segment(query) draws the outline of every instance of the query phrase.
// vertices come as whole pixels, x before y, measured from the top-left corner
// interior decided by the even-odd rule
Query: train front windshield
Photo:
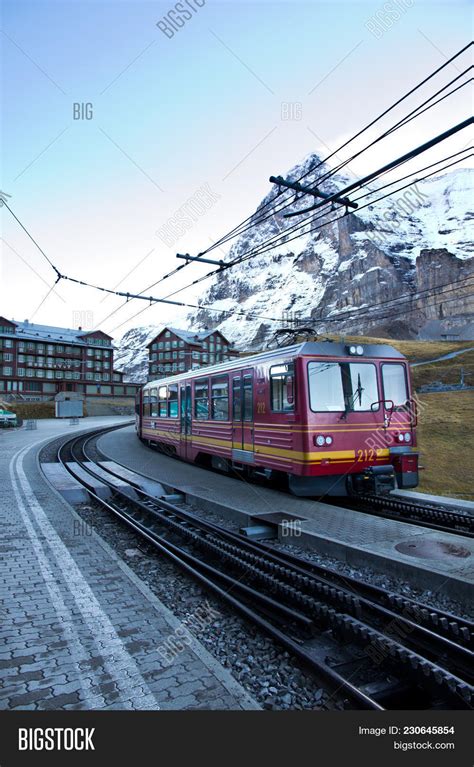
[[[308,362],[309,397],[311,410],[315,412],[345,412],[378,411],[383,396],[389,398],[389,394],[382,395],[378,389],[376,365],[370,362],[321,362]],[[397,401],[402,395],[399,371],[391,370],[387,372],[388,389],[397,395]],[[403,377],[403,402],[407,399],[406,381]],[[390,368],[405,368],[400,365],[390,365]]]

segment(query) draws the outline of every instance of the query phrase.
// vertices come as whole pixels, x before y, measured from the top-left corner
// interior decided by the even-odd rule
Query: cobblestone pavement
[[[56,422],[40,422],[37,432],[16,431],[0,432],[0,525],[2,532],[0,543],[0,709],[246,709],[259,707],[231,675],[193,637],[171,661],[160,653],[160,645],[180,630],[180,623],[98,536],[85,529],[79,517],[45,481],[37,464],[37,448],[40,443],[61,433],[61,426]],[[105,419],[87,419],[92,427]]]

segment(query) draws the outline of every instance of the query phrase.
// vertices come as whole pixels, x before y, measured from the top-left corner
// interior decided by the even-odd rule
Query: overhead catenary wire
[[[474,123],[474,117],[469,117],[461,122],[405,154],[387,164],[380,169],[373,171],[362,178],[349,184],[349,185],[331,195],[324,202],[317,202],[307,209],[300,210],[290,214],[285,214],[286,217],[303,214],[311,210],[316,209],[332,201],[336,201],[356,189],[375,180],[381,175],[386,172],[395,169],[405,162],[413,159],[419,155],[438,145],[452,136],[468,127]]]
[[[411,186],[428,177],[432,176],[440,170],[444,170],[459,163],[462,160],[458,160],[445,166],[444,167],[422,177],[418,178],[407,184],[374,200],[369,201],[364,205],[359,207],[358,211],[360,211],[367,207],[372,206],[384,199]],[[314,227],[312,227],[304,234],[308,234],[318,230],[329,224],[332,224],[346,217],[347,213],[344,213],[330,221]],[[267,248],[251,255],[246,257],[244,261],[262,254],[275,246],[268,246]],[[301,234],[296,234],[295,236],[288,239],[285,243],[286,244],[302,236]],[[466,158],[462,158],[463,161]]]
[[[184,286],[165,296],[166,299],[181,292],[206,280],[215,275],[240,264],[276,247],[284,245],[304,235],[315,231],[345,218],[349,214],[343,213],[316,227],[312,227],[304,231],[313,221],[324,218],[329,212],[322,212],[318,215],[310,216],[303,222],[299,222],[283,232],[273,235],[269,240],[259,244],[234,260],[224,264],[221,268],[212,270],[198,278],[188,285]],[[414,184],[465,160],[471,155],[467,155],[456,162],[444,166],[421,178],[415,179]],[[407,185],[369,203],[359,208],[357,213],[370,205],[374,205],[379,201],[406,188],[412,184]],[[445,161],[448,157],[434,163],[416,171],[406,177],[422,172],[427,168]],[[385,185],[382,189],[399,182],[402,178]],[[288,239],[290,233],[301,231],[301,233]],[[366,194],[376,194],[380,189],[375,189]],[[354,199],[360,199],[365,195]]]
[[[437,101],[421,110],[421,107],[427,104],[440,93],[463,76],[469,71],[474,68],[474,65],[471,65],[432,96],[429,97],[426,101],[365,147],[342,162],[337,166],[329,170],[315,181],[319,185],[328,180],[354,159],[358,157],[381,140],[418,117],[473,81],[473,77],[452,90]],[[286,200],[282,203],[282,207],[271,211],[263,217],[258,218],[259,210],[251,217],[253,219],[251,224],[243,230],[236,233],[225,236],[218,241],[220,246],[251,229],[263,223],[293,204],[293,192],[290,190],[284,190],[289,192]],[[197,255],[198,257],[203,255],[209,251],[209,249]],[[315,168],[311,168],[307,173],[313,172]],[[321,163],[314,167],[318,168]],[[301,176],[299,180],[305,177]]]
[[[401,191],[439,172],[455,165],[467,158],[463,157],[461,159],[443,166],[443,167],[414,180],[394,191],[381,196],[375,200],[369,202],[359,208],[361,210],[367,207],[372,206],[395,193]],[[148,309],[152,304],[161,302],[168,303],[174,303],[170,300],[170,296],[174,295],[183,289],[178,290],[161,299],[154,299],[150,302],[149,306],[145,307],[131,317],[114,327],[111,331],[112,332],[134,319]],[[274,248],[276,244],[272,243],[264,249],[258,252],[249,254],[244,258],[240,259],[238,263],[242,263],[265,252]],[[188,304],[184,302],[176,302],[176,305],[187,308],[193,308],[204,309],[207,311],[214,310],[210,306],[202,304],[194,305]],[[310,228],[309,233],[340,220],[346,216],[345,213],[335,218],[315,227]],[[200,278],[196,282],[201,281],[209,277],[217,272],[214,271]],[[133,297],[147,300],[151,300],[144,296],[138,295],[134,296],[128,295],[129,299]],[[302,236],[301,234],[297,234],[285,242],[285,244]],[[230,315],[234,313],[233,312],[214,309],[217,312]],[[261,316],[253,314],[257,319],[270,319]],[[440,161],[426,167],[432,167],[432,165],[438,165]],[[238,264],[228,264],[228,268]],[[399,180],[386,185],[388,186],[398,182]],[[235,312],[237,314],[249,314],[247,313]],[[273,321],[281,321],[280,319],[276,320],[273,317]],[[423,172],[419,170],[415,173]]]
[[[311,168],[296,180],[300,181],[316,170],[358,138],[409,97],[438,74],[469,49],[474,43],[472,40],[456,53],[416,85],[350,138],[329,154],[325,159],[320,161],[317,165]],[[221,238],[211,246],[207,248],[198,255],[205,255],[221,245],[223,238]],[[238,227],[252,219],[253,213],[231,231],[236,231]],[[275,197],[264,206],[265,207],[275,201]],[[281,192],[275,196],[278,197],[285,193]]]
[[[16,215],[6,201],[2,197],[2,206],[4,206],[8,209],[10,213],[30,239],[57,275],[57,282],[61,277],[60,271],[58,269],[42,249],[37,242]]]

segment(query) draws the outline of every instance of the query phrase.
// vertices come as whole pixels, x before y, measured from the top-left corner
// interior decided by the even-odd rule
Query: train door
[[[192,397],[191,386],[190,382],[185,384],[181,384],[180,389],[180,456],[187,458],[191,446],[190,443],[192,428]]]
[[[254,369],[247,369],[235,374],[232,378],[232,418],[233,422],[232,453],[233,460],[240,462],[253,462],[254,458],[254,398],[253,394],[254,388]]]

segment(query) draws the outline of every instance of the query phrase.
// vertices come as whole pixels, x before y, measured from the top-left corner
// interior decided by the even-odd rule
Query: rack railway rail
[[[454,533],[466,537],[474,538],[474,515],[460,509],[448,509],[439,504],[432,504],[399,498],[389,495],[362,495],[346,499],[342,502],[345,507],[386,518],[430,528],[441,532]]]
[[[57,459],[89,492],[93,498],[175,563],[299,658],[332,691],[333,705],[369,709],[469,709],[474,704],[474,623],[356,579],[347,577],[289,554],[274,551],[269,544],[252,541],[194,515],[180,505],[148,495],[132,482],[127,481],[134,491],[132,498],[113,483],[120,475],[108,469],[110,481],[106,479],[93,443],[107,428],[66,440],[58,450]],[[83,477],[83,471],[110,487],[110,497],[104,500],[90,490]]]

